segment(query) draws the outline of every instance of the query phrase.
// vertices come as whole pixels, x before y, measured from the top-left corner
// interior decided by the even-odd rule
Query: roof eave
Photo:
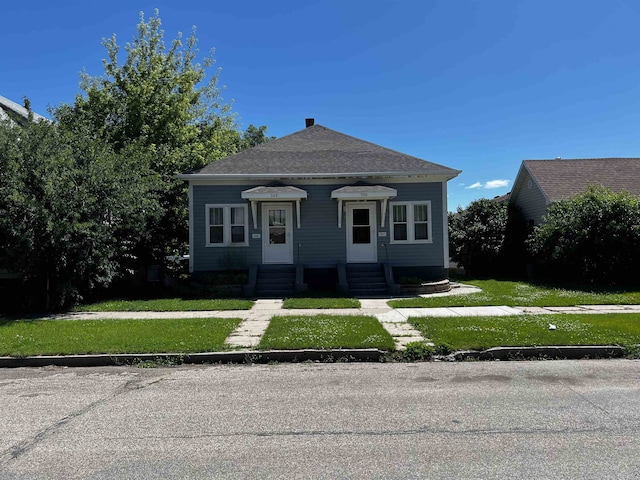
[[[284,174],[279,173],[259,174],[202,174],[198,173],[184,174],[177,175],[176,178],[187,181],[200,180],[246,180],[250,179],[261,180],[296,179],[315,179],[348,178],[373,178],[390,177],[394,178],[409,177],[429,177],[436,178],[440,181],[447,181],[453,179],[461,173],[460,169],[451,171],[427,173],[418,171],[414,172],[356,172],[334,173],[306,173]]]

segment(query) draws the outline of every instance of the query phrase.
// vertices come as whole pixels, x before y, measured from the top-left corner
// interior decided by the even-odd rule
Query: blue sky
[[[509,191],[522,159],[640,156],[640,43],[636,32],[640,23],[640,2],[629,0],[535,0],[277,1],[157,1],[114,0],[107,3],[75,0],[37,1],[11,3],[2,7],[3,26],[0,30],[0,94],[19,103],[28,95],[36,112],[46,114],[47,107],[72,102],[78,88],[80,70],[100,76],[105,52],[100,40],[115,33],[121,47],[134,36],[140,10],[149,15],[158,7],[168,42],[180,31],[187,35],[195,24],[202,55],[214,47],[225,99],[231,100],[242,126],[267,124],[271,135],[283,136],[303,128],[305,117],[313,117],[321,125],[456,169],[464,172],[449,183],[449,210],[478,198],[498,196]]]

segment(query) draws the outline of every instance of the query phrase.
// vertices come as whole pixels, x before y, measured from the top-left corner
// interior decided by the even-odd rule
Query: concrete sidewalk
[[[94,319],[150,319],[183,318],[239,318],[243,321],[233,333],[225,341],[236,348],[255,348],[259,343],[267,328],[272,317],[278,315],[295,316],[334,315],[366,315],[376,317],[394,339],[397,349],[404,349],[408,343],[427,340],[407,322],[410,317],[430,317],[497,316],[509,316],[527,314],[570,314],[640,313],[640,305],[584,305],[568,307],[521,307],[499,306],[417,308],[393,308],[388,305],[389,298],[361,298],[361,308],[335,309],[282,309],[283,300],[275,299],[258,299],[250,310],[214,311],[144,312],[75,312],[45,316],[38,318],[79,320]]]
[[[332,359],[340,358],[363,360],[378,360],[386,353],[378,350],[343,350],[259,351],[255,350],[266,330],[272,317],[278,315],[296,316],[333,315],[368,315],[376,317],[393,338],[397,350],[404,350],[409,342],[424,342],[433,345],[407,321],[411,317],[435,316],[452,318],[464,316],[507,316],[529,314],[571,314],[640,313],[640,305],[584,305],[569,307],[521,307],[499,306],[429,308],[392,308],[387,303],[390,299],[386,298],[360,299],[361,307],[348,309],[282,309],[283,300],[273,299],[258,299],[250,310],[215,311],[145,312],[74,312],[30,318],[55,320],[106,319],[213,318],[240,318],[242,322],[225,341],[235,349],[230,352],[211,352],[185,355],[189,362],[200,363],[204,362],[223,363],[244,361],[246,355],[255,356],[261,361],[292,361]],[[508,359],[514,356],[545,356],[549,358],[561,358],[608,357],[624,355],[624,348],[616,346],[569,347],[500,347],[481,352],[457,352],[455,359],[463,359],[469,357],[479,359]],[[83,355],[27,357],[23,358],[0,357],[0,367],[38,366],[49,365],[74,366],[117,365],[142,359],[173,358],[175,354]]]

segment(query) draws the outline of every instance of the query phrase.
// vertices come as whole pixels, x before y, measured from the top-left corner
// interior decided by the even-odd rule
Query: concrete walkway
[[[640,313],[640,305],[583,305],[568,307],[520,307],[498,306],[425,308],[393,308],[388,305],[389,298],[364,299],[360,299],[361,307],[345,309],[282,309],[283,300],[273,299],[258,299],[250,310],[216,311],[146,312],[74,312],[43,317],[49,319],[142,319],[165,318],[242,318],[241,325],[225,340],[232,346],[238,348],[255,348],[259,343],[272,317],[276,315],[299,316],[312,316],[321,314],[338,315],[366,315],[376,317],[392,336],[398,349],[404,349],[409,342],[426,341],[408,322],[409,317],[422,317],[499,316],[509,316],[525,314],[568,314],[587,313],[594,314],[617,313]]]

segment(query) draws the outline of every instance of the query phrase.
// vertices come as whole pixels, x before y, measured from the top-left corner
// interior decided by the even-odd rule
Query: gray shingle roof
[[[430,162],[383,147],[327,128],[320,125],[314,125],[300,131],[241,152],[212,163],[191,173],[213,175],[219,174],[226,175],[300,175],[390,173],[405,173],[445,175],[453,179],[460,171]]]
[[[600,184],[617,192],[625,190],[633,194],[640,195],[640,158],[601,158],[597,159],[567,159],[545,160],[525,160],[524,163],[550,201],[555,201],[571,197],[584,191],[589,185]]]

